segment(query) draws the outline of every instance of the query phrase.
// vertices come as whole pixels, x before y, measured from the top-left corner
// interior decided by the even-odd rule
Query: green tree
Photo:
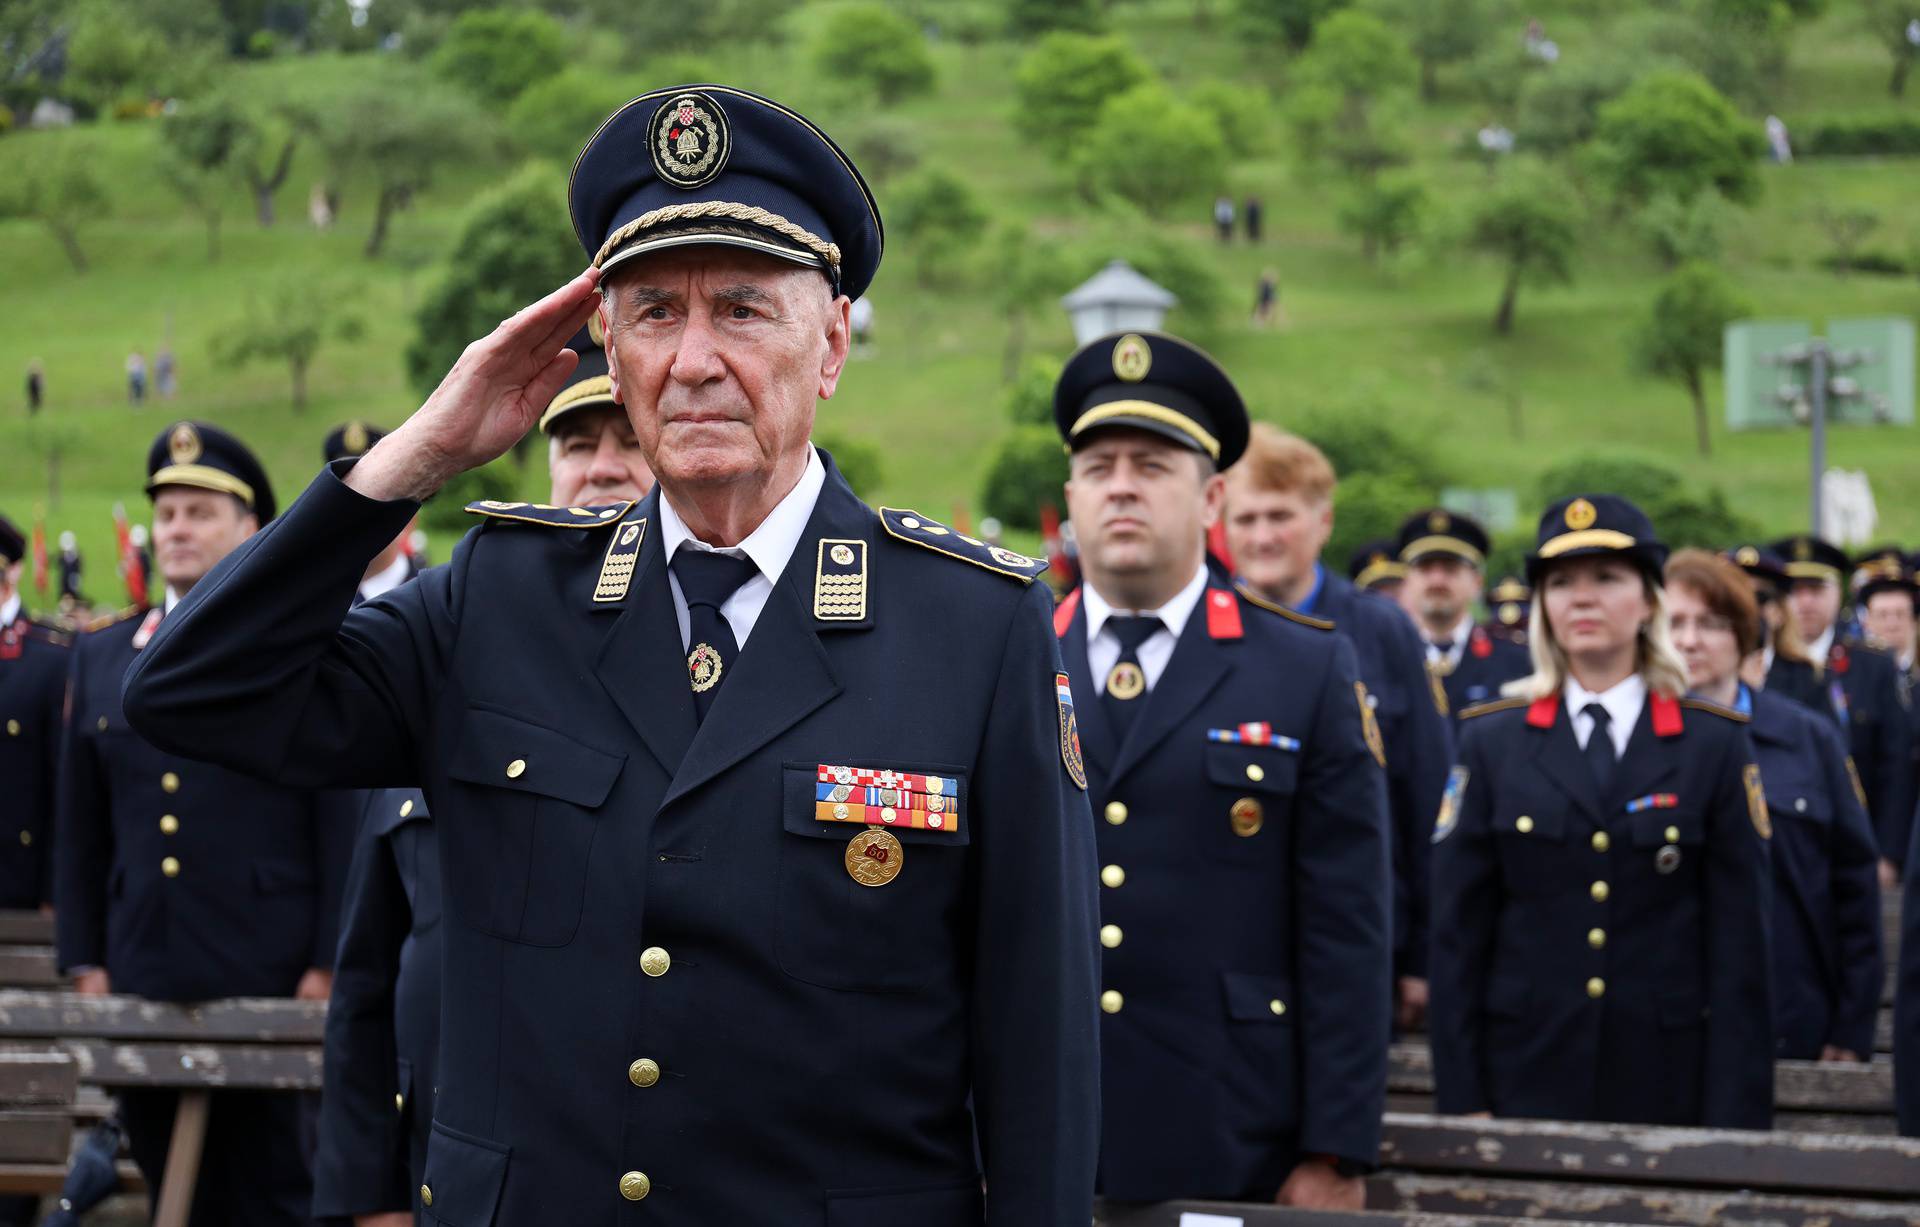
[[[224,212],[222,202],[228,184],[221,167],[202,167],[172,152],[163,152],[156,162],[156,173],[201,222],[205,231],[206,249],[209,262],[218,262],[221,251],[220,235]]]
[[[1377,16],[1358,10],[1345,10],[1335,13],[1319,24],[1299,67],[1302,75],[1337,90],[1350,106],[1364,106],[1382,96],[1413,87],[1419,70],[1405,43]]]
[[[269,227],[275,223],[275,195],[287,180],[304,133],[313,127],[310,114],[290,99],[255,88],[244,90],[236,86],[184,104],[164,121],[160,131],[164,148],[182,168],[208,175],[222,171],[244,186],[251,197],[259,225]]]
[[[1211,196],[1224,184],[1229,159],[1225,140],[1209,115],[1183,107],[1167,88],[1149,82],[1108,100],[1095,127],[1083,137],[1074,155],[1079,180],[1096,192],[1116,195],[1155,219],[1177,215],[1186,205]]]
[[[1003,393],[1003,404],[1009,418],[1017,426],[1054,426],[1053,410],[1054,392],[1063,364],[1060,360],[1033,354],[1025,360],[1017,375],[1006,387]]]
[[[932,91],[936,70],[920,27],[887,5],[867,2],[835,10],[822,27],[813,54],[816,69],[823,78],[847,82],[869,94],[884,106]]]
[[[1271,99],[1257,87],[1215,79],[1200,82],[1181,91],[1181,97],[1190,106],[1211,115],[1223,138],[1230,155],[1237,160],[1256,155],[1265,148],[1272,109]]]
[[[1297,67],[1300,87],[1294,90],[1288,118],[1304,161],[1311,163],[1329,155],[1347,173],[1364,177],[1406,159],[1405,139],[1396,110],[1417,81],[1418,67],[1403,42],[1376,16],[1357,10],[1341,10],[1321,21]]]
[[[1646,205],[1635,220],[1664,266],[1671,270],[1692,261],[1712,261],[1718,256],[1729,207],[1717,193],[1703,193],[1687,203],[1668,196],[1657,196]]]
[[[429,60],[435,74],[466,89],[491,104],[504,106],[529,86],[559,72],[568,60],[565,31],[553,17],[532,9],[493,8],[468,11],[457,16]]]
[[[1887,91],[1895,98],[1903,97],[1907,81],[1919,50],[1906,36],[1907,23],[1919,14],[1907,0],[1852,0],[1858,25],[1872,35],[1889,54],[1892,63]]]
[[[349,305],[356,295],[352,291],[303,276],[283,278],[253,297],[246,312],[233,320],[215,341],[215,358],[224,365],[236,367],[264,361],[285,364],[291,381],[291,401],[294,412],[303,412],[307,404],[309,371],[321,347],[330,340],[354,341],[364,333],[364,323]]]
[[[151,94],[166,59],[166,44],[159,34],[140,19],[137,10],[96,1],[80,7],[66,43],[66,72],[61,84],[70,95],[103,111],[126,99],[143,99]]]
[[[439,383],[468,344],[488,334],[501,321],[549,292],[579,269],[581,255],[568,218],[562,178],[552,165],[533,162],[496,188],[478,197],[465,211],[414,316],[414,336],[405,349],[404,364],[410,386],[419,397],[427,396]]]
[[[1501,336],[1511,334],[1519,292],[1523,285],[1566,284],[1573,280],[1573,260],[1581,238],[1581,211],[1578,201],[1560,181],[1540,171],[1509,168],[1490,192],[1481,195],[1469,216],[1466,238],[1469,247],[1500,258],[1505,268],[1503,291],[1492,325]]]
[[[1751,312],[1718,268],[1704,263],[1691,263],[1676,271],[1658,291],[1635,339],[1635,358],[1642,369],[1680,382],[1692,401],[1698,451],[1702,457],[1710,455],[1709,411],[1705,388],[1705,374],[1721,366],[1724,330],[1729,323]]]
[[[989,215],[965,180],[941,168],[931,168],[917,172],[903,181],[891,192],[886,209],[912,257],[919,284],[929,287],[950,279],[958,272],[966,255],[977,245],[987,229]]]
[[[1068,155],[1098,120],[1105,101],[1149,81],[1153,77],[1145,62],[1118,38],[1055,32],[1044,37],[1021,61],[1016,72],[1017,111],[1013,120],[1017,140],[1034,143],[1058,157]]]
[[[879,488],[887,470],[884,454],[874,443],[841,432],[829,430],[815,432],[814,442],[832,457],[841,475],[857,496],[870,499]]]
[[[1041,505],[1064,506],[1063,486],[1069,474],[1068,460],[1055,427],[1049,426],[1017,426],[1001,441],[990,464],[981,499],[985,513],[1001,520],[1008,527],[1035,531],[1039,526]]]
[[[1039,240],[1024,223],[1014,222],[1001,225],[990,238],[984,264],[995,271],[989,282],[989,291],[1007,331],[1002,356],[1002,380],[1012,382],[1020,372],[1034,312],[1050,313],[1057,309],[1057,298],[1073,284],[1067,258],[1056,243]]]
[[[1496,40],[1500,30],[1510,22],[1511,12],[1506,0],[1369,0],[1370,10],[1406,39],[1420,66],[1420,95],[1429,102],[1438,97],[1438,73],[1443,66],[1467,61]]]
[[[1348,201],[1340,209],[1337,220],[1342,230],[1361,239],[1364,257],[1376,263],[1381,253],[1392,255],[1416,235],[1429,205],[1429,194],[1420,183],[1409,178],[1380,179],[1357,183]]]
[[[1314,37],[1317,25],[1326,17],[1346,7],[1352,0],[1237,0],[1235,10],[1238,26],[1250,36],[1267,41],[1279,41],[1295,52],[1305,48]]]
[[[75,141],[41,138],[27,145],[16,158],[9,173],[0,176],[0,217],[15,217],[40,221],[59,243],[76,274],[87,271],[88,261],[79,239],[81,223],[98,219],[107,211],[108,197],[94,164],[93,150]]]
[[[1569,151],[1591,139],[1598,125],[1600,108],[1624,92],[1645,69],[1645,65],[1627,54],[1602,54],[1555,65],[1550,72],[1527,74],[1518,96],[1515,135],[1520,148],[1551,157]]]
[[[1660,194],[1688,203],[1701,191],[1714,190],[1735,203],[1750,204],[1759,197],[1760,181],[1756,167],[1764,142],[1755,126],[1741,117],[1725,97],[1697,75],[1668,71],[1647,76],[1601,108],[1595,134],[1588,147],[1588,164],[1601,183],[1623,202],[1638,206]]]
[[[505,119],[507,134],[518,148],[533,156],[571,162],[606,118],[633,95],[633,91],[612,78],[584,68],[570,68],[527,87],[510,104]]]
[[[1007,24],[1014,34],[1023,36],[1055,31],[1095,32],[1104,27],[1104,6],[1100,0],[1007,0]]]
[[[1630,499],[1648,515],[1660,540],[1673,548],[1694,547],[1718,550],[1758,536],[1757,526],[1730,508],[1722,491],[1697,480],[1689,480],[1649,456],[1617,454],[1583,454],[1545,469],[1536,482],[1535,497],[1542,506],[1577,492],[1605,491]]]

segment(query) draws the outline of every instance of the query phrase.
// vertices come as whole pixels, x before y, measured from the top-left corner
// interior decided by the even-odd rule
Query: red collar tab
[[[1476,627],[1470,636],[1469,649],[1474,657],[1484,659],[1490,656],[1493,650],[1491,640],[1484,629]]]
[[[1053,624],[1057,637],[1064,638],[1069,630],[1080,604],[1081,594],[1079,589],[1075,588],[1056,607]]]
[[[1655,735],[1663,738],[1681,735],[1684,729],[1682,710],[1677,699],[1669,695],[1657,693],[1650,696],[1651,708],[1651,724]]]
[[[1234,593],[1224,588],[1209,588],[1205,594],[1208,633],[1212,639],[1241,639],[1244,633],[1238,601]]]
[[[1830,650],[1829,663],[1833,671],[1837,674],[1844,674],[1848,672],[1850,665],[1850,655],[1845,645],[1836,641]]]
[[[1559,695],[1550,695],[1534,701],[1528,708],[1526,722],[1531,728],[1548,729],[1553,726],[1560,704]]]
[[[11,660],[19,658],[23,653],[24,631],[24,621],[20,621],[0,628],[0,660]]]

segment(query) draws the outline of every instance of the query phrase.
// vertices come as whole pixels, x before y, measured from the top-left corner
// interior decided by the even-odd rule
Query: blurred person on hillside
[[[273,490],[258,460],[237,438],[205,423],[181,421],[159,433],[147,454],[147,489],[153,503],[155,562],[167,590],[164,604],[98,620],[78,639],[72,653],[57,805],[55,857],[58,965],[82,995],[117,993],[179,1004],[255,995],[324,1001],[330,989],[340,901],[355,832],[345,797],[275,784],[161,749],[127,725],[120,682],[180,599],[276,511]],[[311,1176],[301,1135],[311,1096],[215,1090],[190,1218],[194,1227],[294,1227],[310,1222]],[[174,1091],[127,1088],[119,1096],[129,1149],[157,1203],[180,1098]]]
[[[1235,217],[1235,208],[1233,200],[1223,193],[1216,198],[1213,208],[1213,217],[1219,242],[1230,243],[1233,237]]]
[[[1249,195],[1245,202],[1243,213],[1245,230],[1247,241],[1252,244],[1259,244],[1263,237],[1264,206],[1262,199],[1256,195]]]
[[[156,352],[154,367],[154,384],[156,393],[161,400],[170,400],[175,397],[177,374],[175,354],[170,344],[163,344]]]
[[[1393,938],[1396,1022],[1402,1030],[1421,1026],[1427,1003],[1428,843],[1452,758],[1452,741],[1442,686],[1426,668],[1424,646],[1402,608],[1386,599],[1370,595],[1326,566],[1321,556],[1333,529],[1336,474],[1324,454],[1310,442],[1265,423],[1254,424],[1245,456],[1226,472],[1221,511],[1229,552],[1244,583],[1264,599],[1327,622],[1352,646],[1371,712],[1385,746],[1394,913]]]
[[[60,552],[57,561],[59,576],[59,590],[62,599],[81,602],[85,600],[80,588],[83,566],[83,559],[77,547],[77,538],[71,530],[61,532],[59,539]]]
[[[1833,684],[1828,687],[1829,700],[1847,733],[1851,755],[1861,778],[1882,859],[1880,885],[1886,892],[1898,889],[1899,871],[1907,856],[1915,797],[1912,712],[1903,698],[1894,657],[1844,633],[1839,624],[1844,583],[1852,565],[1843,551],[1823,539],[1800,533],[1773,543],[1772,551],[1783,558],[1791,586],[1788,597],[1799,632],[1806,640],[1810,659],[1823,665]]]
[[[39,358],[33,358],[26,366],[25,387],[28,411],[30,415],[37,414],[43,404],[45,388],[45,379],[44,368]]]
[[[1253,314],[1254,324],[1264,327],[1277,323],[1284,327],[1284,312],[1279,303],[1279,284],[1277,270],[1270,266],[1262,272],[1256,288],[1256,301]]]
[[[144,402],[147,386],[148,371],[146,359],[140,351],[136,350],[129,353],[125,363],[129,400],[131,404],[138,406]]]

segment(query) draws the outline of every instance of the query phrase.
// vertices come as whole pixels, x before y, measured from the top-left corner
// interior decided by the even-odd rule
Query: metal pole
[[[1822,536],[1822,479],[1825,466],[1829,353],[1825,339],[1814,339],[1809,346],[1809,386],[1811,417],[1810,533],[1817,538]]]

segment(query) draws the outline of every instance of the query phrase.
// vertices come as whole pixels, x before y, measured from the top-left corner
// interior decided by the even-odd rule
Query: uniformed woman
[[[1526,572],[1535,593],[1528,635],[1534,673],[1508,686],[1509,698],[1468,710],[1457,763],[1436,824],[1433,872],[1432,1040],[1438,1109],[1445,1113],[1767,1129],[1771,1118],[1773,1046],[1769,992],[1769,818],[1742,717],[1715,704],[1685,698],[1686,672],[1671,643],[1660,573],[1666,554],[1644,513],[1624,498],[1592,494],[1559,501],[1544,514]]]
[[[1831,721],[1764,687],[1762,621],[1749,581],[1736,564],[1700,550],[1677,552],[1664,569],[1672,632],[1695,694],[1745,713],[1773,825],[1773,989],[1777,1059],[1862,1061],[1871,1055],[1883,977],[1875,843],[1870,822],[1853,781],[1846,749]]]

